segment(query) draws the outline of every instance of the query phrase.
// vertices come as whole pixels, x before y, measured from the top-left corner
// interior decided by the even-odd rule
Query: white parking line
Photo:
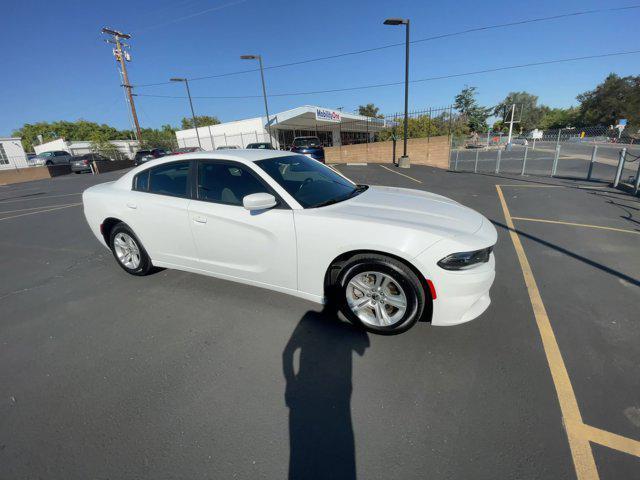
[[[19,199],[0,199],[0,205],[9,203],[13,203],[26,201],[33,200],[38,200],[51,198],[68,197],[66,196],[82,195],[82,191],[77,193],[65,194],[45,196],[41,197],[34,197]]]
[[[53,208],[26,213],[24,213],[17,215],[10,216],[8,217],[0,218],[0,221],[2,221],[16,218],[31,215],[43,213],[52,211],[59,210],[76,206],[82,205],[82,203],[76,203],[74,204],[69,204],[64,206],[60,206]]]
[[[383,165],[378,165],[381,167],[389,171],[397,174],[407,178],[415,182],[422,184],[423,182],[419,180],[402,173],[398,172]]]
[[[33,207],[20,209],[5,211],[0,211],[0,215],[4,214],[35,210],[44,209],[51,207],[59,207],[74,206],[78,204],[60,204],[58,205],[46,205],[37,207]]]

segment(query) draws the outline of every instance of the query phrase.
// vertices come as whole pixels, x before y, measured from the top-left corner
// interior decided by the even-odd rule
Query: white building
[[[0,137],[0,170],[11,169],[24,168],[28,166],[27,161],[27,157],[25,153],[21,142],[21,138],[13,137]]]
[[[34,145],[34,149],[37,154],[48,151],[66,151],[73,155],[81,155],[93,152],[92,146],[92,142],[88,141],[67,141],[63,139],[58,139],[38,145]],[[108,143],[110,143],[116,147],[118,151],[122,154],[123,158],[132,159],[139,148],[137,140],[113,140]]]
[[[311,105],[307,105],[270,115],[271,143],[278,149],[288,149],[296,136],[317,136],[325,146],[335,146],[354,143],[362,143],[373,138],[376,132],[394,125],[393,123],[385,120],[353,114]],[[179,147],[198,146],[198,135],[203,149],[214,150],[221,146],[235,146],[242,148],[253,142],[270,142],[266,115],[244,120],[228,122],[199,128],[191,129],[176,131],[176,138]]]

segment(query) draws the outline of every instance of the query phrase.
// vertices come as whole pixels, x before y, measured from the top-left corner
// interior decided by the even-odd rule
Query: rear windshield
[[[301,138],[298,138],[294,139],[293,145],[297,147],[304,147],[308,146],[315,147],[320,146],[320,142],[319,138],[315,137],[305,137]]]

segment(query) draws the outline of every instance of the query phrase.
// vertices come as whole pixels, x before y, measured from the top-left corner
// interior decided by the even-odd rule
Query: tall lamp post
[[[410,24],[410,19],[393,18],[389,18],[384,21],[384,25],[406,25],[405,65],[405,88],[404,111],[404,131],[403,154],[398,161],[398,166],[402,168],[410,168],[410,162],[407,153],[408,123],[408,88],[409,68]]]
[[[272,138],[270,126],[270,119],[269,115],[267,98],[265,82],[264,76],[262,59],[261,55],[242,55],[240,58],[244,60],[257,60],[259,61],[261,80],[262,84],[263,96],[267,121],[267,129],[269,137],[269,143],[272,143]]]
[[[198,146],[202,149],[200,137],[199,136],[197,123],[196,118],[194,111],[192,100],[190,93],[189,84],[187,78],[170,78],[170,81],[175,82],[184,82],[185,84],[191,110],[194,127],[196,131],[196,134],[198,142]]]

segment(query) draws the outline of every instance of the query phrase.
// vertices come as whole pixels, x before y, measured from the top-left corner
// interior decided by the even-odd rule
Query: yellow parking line
[[[543,219],[538,218],[518,217],[510,217],[514,220],[536,222],[555,224],[598,229],[607,230],[640,235],[640,231],[616,228],[596,225],[576,223]]]
[[[66,196],[82,195],[82,191],[77,193],[65,194],[45,196],[41,197],[34,197],[18,199],[0,199],[0,205],[4,204],[20,202],[34,200],[38,200],[51,198],[68,197]]]
[[[64,206],[60,206],[53,208],[26,213],[24,213],[17,215],[1,218],[0,217],[0,221],[26,216],[48,212],[58,210],[72,207],[82,205],[82,203],[76,203],[74,204],[69,204]]]
[[[625,437],[585,424],[583,426],[584,436],[588,438],[591,442],[595,443],[623,452],[640,457],[640,441],[635,440]]]
[[[18,212],[29,211],[47,208],[50,207],[60,207],[73,206],[78,204],[60,204],[58,205],[47,205],[43,206],[26,208],[14,210],[4,211],[0,211],[0,215],[10,213],[14,213]]]
[[[574,392],[566,367],[531,268],[517,233],[500,185],[496,185],[497,191],[509,231],[523,274],[536,322],[540,333],[543,346],[554,384],[559,402],[576,473],[579,480],[598,479],[598,474],[592,451],[588,440],[583,434],[583,424],[581,415]]]
[[[389,168],[383,165],[378,165],[381,167],[387,170],[402,176],[412,180],[415,182],[422,184],[423,182],[419,180],[402,173],[399,172]]]

